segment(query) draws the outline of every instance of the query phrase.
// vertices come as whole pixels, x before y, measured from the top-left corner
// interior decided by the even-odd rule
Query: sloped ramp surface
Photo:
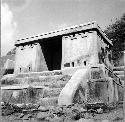
[[[88,74],[90,70],[89,67],[87,70],[87,68],[85,69],[81,69],[77,70],[65,86],[62,90],[59,96],[58,101],[58,105],[68,105],[72,104],[75,98],[74,97],[76,96],[76,92],[81,89],[83,88],[83,89],[87,86],[88,76],[89,76]],[[86,96],[83,96],[83,100],[84,98]]]

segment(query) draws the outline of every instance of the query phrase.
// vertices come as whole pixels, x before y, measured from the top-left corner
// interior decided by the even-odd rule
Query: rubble
[[[59,106],[44,106],[36,104],[30,104],[32,103],[26,104],[12,104],[3,102],[1,103],[2,115],[3,117],[7,117],[8,119],[12,121],[17,120],[24,120],[28,122],[31,121],[39,121],[58,122],[95,122],[110,122],[111,118],[111,112],[112,113],[114,120],[113,118],[113,122],[122,122],[122,117],[118,117],[117,114],[118,114],[116,109],[114,108],[111,109],[107,107],[108,111],[105,114],[102,108],[97,109],[97,111],[91,108],[88,109],[86,106],[88,106],[84,103],[78,103],[66,106],[67,105]],[[120,109],[119,111],[121,111]],[[110,117],[108,117],[109,115]],[[109,120],[107,119],[109,118]],[[102,117],[99,117],[100,116]]]

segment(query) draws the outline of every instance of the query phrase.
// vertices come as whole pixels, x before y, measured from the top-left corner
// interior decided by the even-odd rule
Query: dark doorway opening
[[[43,54],[48,68],[48,70],[52,71],[53,70],[60,70],[61,68],[62,54],[62,38],[60,37],[54,37],[52,38],[47,39],[41,41],[43,42],[40,43]]]

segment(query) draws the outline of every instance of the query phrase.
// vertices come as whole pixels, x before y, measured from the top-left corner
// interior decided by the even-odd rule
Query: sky
[[[16,40],[28,37],[55,30],[66,27],[70,27],[69,26],[82,24],[93,21],[96,21],[102,29],[103,30],[110,24],[114,22],[115,22],[116,18],[120,18],[125,12],[125,0],[2,0],[1,5],[1,52],[2,56],[4,55],[14,47],[14,43]]]

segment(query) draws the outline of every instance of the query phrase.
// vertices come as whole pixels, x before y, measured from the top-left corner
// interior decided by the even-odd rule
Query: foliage
[[[108,37],[112,42],[113,43],[112,52],[113,57],[112,57],[114,62],[116,62],[115,64],[116,66],[117,61],[120,59],[123,54],[123,52],[125,49],[125,12],[121,18],[116,20],[113,24],[109,25],[104,32],[105,32]]]
[[[13,49],[9,51],[6,55],[11,55],[16,53],[16,47],[13,48]]]

